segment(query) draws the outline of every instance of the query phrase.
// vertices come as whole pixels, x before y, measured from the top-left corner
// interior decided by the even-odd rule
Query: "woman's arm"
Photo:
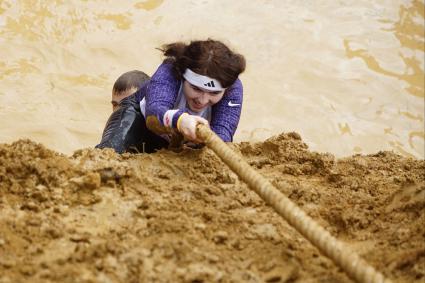
[[[148,128],[156,132],[154,128],[151,129],[149,121],[159,122],[161,126],[176,128],[178,119],[183,112],[180,110],[172,110],[175,102],[177,98],[180,85],[180,81],[174,77],[171,63],[163,63],[158,68],[154,75],[152,77],[147,87],[146,98],[146,119]]]
[[[241,82],[238,78],[233,85],[227,89],[223,97],[212,109],[211,128],[223,141],[228,142],[233,141],[233,135],[234,135],[238,125],[241,113],[243,98],[243,87]]]

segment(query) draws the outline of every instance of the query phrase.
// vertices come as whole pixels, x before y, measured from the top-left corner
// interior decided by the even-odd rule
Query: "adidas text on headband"
[[[213,78],[212,78],[198,74],[187,68],[183,76],[189,83],[196,86],[209,91],[221,91],[226,90],[224,89],[219,81]]]

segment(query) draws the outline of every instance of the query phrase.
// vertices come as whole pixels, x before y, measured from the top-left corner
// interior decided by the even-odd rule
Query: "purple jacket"
[[[148,82],[143,85],[136,94],[136,98],[139,103],[146,96],[146,117],[153,115],[162,123],[165,112],[173,108],[178,96],[178,94],[182,81],[175,78],[172,69],[172,64],[168,63],[164,63],[159,66],[157,70]],[[232,142],[240,117],[243,98],[243,89],[241,81],[238,79],[228,88],[227,88],[223,97],[218,103],[212,106],[212,112],[210,124],[211,129],[226,142]],[[176,128],[178,119],[185,111],[180,110],[173,116],[172,123],[172,127]]]

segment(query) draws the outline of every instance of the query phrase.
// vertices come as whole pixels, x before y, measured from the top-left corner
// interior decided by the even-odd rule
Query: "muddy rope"
[[[390,283],[391,281],[387,279],[345,245],[332,236],[329,232],[319,225],[293,202],[278,190],[268,181],[257,172],[245,161],[240,156],[235,153],[214,133],[205,125],[199,124],[197,127],[197,136],[201,138],[206,144],[210,148],[238,175],[240,179],[247,183],[251,189],[255,191],[259,196],[277,212],[292,226],[307,239],[325,255],[331,259],[335,264],[339,266],[353,279],[358,282],[383,283]]]

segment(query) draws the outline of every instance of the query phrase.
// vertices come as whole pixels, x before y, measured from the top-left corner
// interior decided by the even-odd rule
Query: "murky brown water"
[[[242,78],[245,88],[245,102],[236,140],[260,140],[280,132],[295,131],[300,133],[313,150],[328,151],[340,156],[390,149],[407,156],[424,158],[424,1],[288,1],[284,0],[240,1],[209,0],[201,1],[153,1],[76,1],[0,0],[0,142],[8,142],[25,137],[41,142],[53,149],[68,153],[78,148],[94,146],[98,141],[111,108],[109,104],[112,84],[121,73],[131,69],[140,69],[152,75],[161,60],[160,54],[155,48],[167,42],[211,37],[222,40],[247,56],[248,67]]]

